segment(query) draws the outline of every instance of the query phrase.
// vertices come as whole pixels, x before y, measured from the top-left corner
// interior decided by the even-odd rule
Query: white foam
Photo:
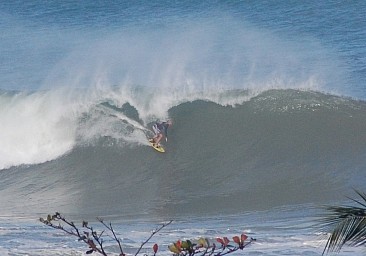
[[[20,93],[12,96],[1,96],[0,118],[1,122],[0,131],[0,169],[20,164],[33,164],[47,161],[65,153],[73,147],[75,140],[75,120],[76,116],[74,112],[72,104],[68,102],[64,95],[58,93],[58,91],[51,92],[41,92],[29,94],[24,94]]]

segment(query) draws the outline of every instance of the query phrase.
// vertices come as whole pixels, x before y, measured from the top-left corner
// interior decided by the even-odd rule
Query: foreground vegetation
[[[57,212],[53,215],[48,215],[46,219],[40,217],[40,221],[44,224],[50,227],[64,232],[70,235],[78,238],[78,240],[84,242],[89,248],[86,252],[86,254],[98,253],[105,256],[111,253],[106,251],[106,243],[110,244],[113,241],[117,246],[118,244],[119,256],[125,256],[121,239],[117,237],[116,233],[111,223],[105,223],[102,219],[98,218],[98,221],[107,229],[102,231],[97,231],[84,220],[79,227],[74,222],[67,220],[64,216]],[[244,234],[241,235],[232,237],[232,240],[226,237],[220,237],[215,239],[214,242],[204,237],[194,240],[178,240],[169,245],[167,249],[175,255],[184,256],[188,255],[191,256],[195,255],[199,256],[203,256],[207,255],[212,256],[221,256],[232,253],[239,250],[242,250],[254,241],[256,240]],[[156,229],[151,234],[141,245],[136,251],[134,255],[136,256],[142,254],[141,251],[153,237],[154,235],[173,222],[171,221],[163,224]],[[152,247],[150,254],[154,256],[158,253],[159,245],[155,243]],[[149,254],[143,253],[144,256]]]
[[[355,199],[349,198],[357,205],[353,206],[325,206],[325,213],[321,219],[321,227],[323,231],[329,233],[329,237],[326,244],[322,255],[332,252],[339,253],[344,245],[357,246],[362,246],[366,244],[366,194],[358,191],[355,191],[361,199]],[[40,221],[44,224],[52,228],[60,230],[70,235],[78,238],[78,240],[83,242],[90,248],[85,252],[88,254],[97,253],[103,255],[108,255],[106,248],[106,244],[115,243],[118,247],[118,256],[125,256],[122,241],[116,234],[111,223],[106,223],[98,217],[98,221],[103,225],[106,230],[101,231],[97,231],[84,220],[79,227],[73,222],[68,220],[57,211],[54,215],[48,215],[46,219],[41,218]],[[219,237],[212,241],[203,237],[193,240],[179,240],[172,243],[166,248],[175,255],[180,256],[191,256],[195,255],[200,256],[222,256],[245,248],[256,240],[243,234],[230,238],[224,237]],[[135,256],[142,254],[141,251],[155,235],[164,228],[172,223],[172,220],[163,224],[156,229],[151,234],[141,245],[135,252]],[[159,250],[159,245],[155,243],[152,247],[150,255],[155,256]],[[143,256],[149,256],[145,252]]]
[[[321,221],[323,230],[330,233],[327,243],[324,249],[323,254],[331,252],[340,252],[342,248],[345,244],[352,246],[361,246],[366,244],[366,194],[359,191],[356,191],[360,198],[359,200],[350,198],[357,206],[329,206],[325,207],[326,211],[325,215]]]

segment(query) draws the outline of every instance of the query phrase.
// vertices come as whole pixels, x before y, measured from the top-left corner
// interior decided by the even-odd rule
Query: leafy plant
[[[98,218],[96,219],[107,229],[108,235],[104,230],[100,232],[97,231],[85,221],[82,222],[81,227],[76,226],[74,222],[67,220],[64,216],[57,212],[53,215],[48,215],[46,219],[40,217],[40,222],[52,228],[61,230],[70,235],[78,237],[78,240],[83,242],[88,245],[89,249],[85,252],[90,255],[94,252],[107,256],[108,255],[105,248],[105,236],[107,236],[117,243],[120,251],[119,256],[126,256],[122,248],[121,240],[117,237],[114,229],[111,223],[107,224],[102,219]],[[212,242],[206,238],[200,238],[196,241],[190,240],[178,241],[168,246],[168,249],[177,256],[196,255],[202,256],[206,255],[215,256],[221,256],[243,249],[254,241],[256,240],[252,238],[249,239],[245,234],[241,234],[241,236],[234,236],[231,242],[227,237],[220,238],[216,238],[216,242]],[[142,248],[150,241],[153,236],[167,226],[173,222],[170,221],[163,224],[156,229],[151,234],[141,245],[134,254],[136,256],[140,254]],[[152,255],[155,256],[159,249],[158,244],[154,244],[152,248]]]
[[[359,191],[355,191],[361,198],[361,200],[358,200],[350,198],[358,206],[327,206],[326,209],[329,213],[321,219],[322,226],[325,230],[331,232],[327,242],[322,255],[326,253],[333,252],[339,252],[346,243],[352,246],[360,246],[366,244],[366,194]]]
[[[242,250],[256,239],[250,238],[248,241],[248,236],[241,234],[241,236],[234,236],[231,241],[226,237],[218,238],[213,242],[206,238],[199,238],[196,243],[189,240],[185,240],[183,241],[179,240],[172,244],[168,246],[169,250],[176,255],[183,256],[190,255],[190,256],[194,255],[198,255],[202,256],[207,255],[220,256],[228,254],[234,252],[238,250]]]

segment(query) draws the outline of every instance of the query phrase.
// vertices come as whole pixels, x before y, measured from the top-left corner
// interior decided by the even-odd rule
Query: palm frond
[[[325,216],[321,219],[323,230],[330,232],[330,236],[324,249],[323,254],[330,252],[339,252],[346,243],[352,246],[358,246],[366,244],[366,194],[356,191],[357,193],[362,199],[361,201],[354,199],[351,200],[359,205],[357,206],[329,206],[325,207],[327,212]]]
[[[366,194],[360,191],[356,190],[355,191],[366,203]],[[366,204],[359,201],[355,199],[347,197],[350,199],[360,205],[364,207],[365,208],[366,208]]]

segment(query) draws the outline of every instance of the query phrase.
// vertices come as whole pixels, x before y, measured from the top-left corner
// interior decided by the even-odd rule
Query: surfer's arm
[[[167,142],[168,138],[167,127],[165,130],[165,138]]]
[[[164,125],[164,132],[166,142],[168,139],[168,131],[167,133],[169,125],[167,124]]]

